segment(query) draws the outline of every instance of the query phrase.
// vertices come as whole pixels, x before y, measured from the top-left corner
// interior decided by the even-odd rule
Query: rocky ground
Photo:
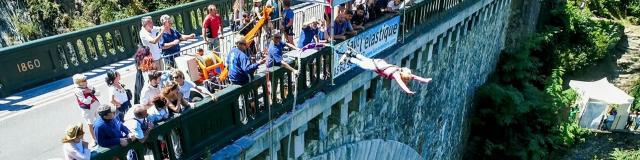
[[[616,50],[623,54],[616,55],[617,60],[616,61],[617,71],[618,75],[612,82],[618,87],[626,91],[629,91],[631,86],[635,80],[640,77],[640,26],[632,25],[626,25],[624,30],[626,37],[623,37],[622,42],[618,46]]]
[[[640,26],[630,25],[625,25],[625,35],[616,47],[616,54],[607,57],[600,63],[594,66],[590,66],[582,72],[575,73],[572,78],[583,80],[598,80],[605,77],[616,86],[628,92],[631,88],[634,81],[640,78]],[[597,159],[611,159],[611,154],[617,148],[625,150],[640,149],[640,132],[617,132],[593,131],[590,135],[585,138],[585,142],[578,145],[568,152],[564,159],[570,160]]]
[[[640,132],[615,132],[593,131],[590,135],[586,137],[585,142],[575,146],[573,150],[569,151],[564,158],[566,160],[575,160],[598,159],[611,159],[611,154],[614,152],[615,148],[626,150],[639,149],[640,139]]]

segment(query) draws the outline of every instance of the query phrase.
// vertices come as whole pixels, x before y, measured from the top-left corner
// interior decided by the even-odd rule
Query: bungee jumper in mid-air
[[[360,54],[355,54],[349,49],[343,54],[338,63],[340,64],[348,62],[355,64],[361,68],[372,71],[376,73],[380,76],[384,78],[390,79],[394,79],[407,94],[412,95],[416,93],[412,91],[407,87],[407,83],[411,80],[416,80],[422,83],[427,83],[431,81],[431,78],[424,78],[413,74],[409,68],[393,65],[388,63],[382,59],[371,59],[364,56]]]

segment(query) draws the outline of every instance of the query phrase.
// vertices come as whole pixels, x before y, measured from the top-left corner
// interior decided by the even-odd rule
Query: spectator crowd
[[[85,75],[79,74],[73,75],[74,92],[84,123],[88,125],[89,141],[84,141],[84,132],[82,123],[69,126],[63,139],[63,150],[66,159],[89,159],[91,150],[120,146],[124,147],[136,141],[145,143],[151,130],[174,117],[190,110],[196,102],[208,96],[214,99],[213,90],[200,86],[188,79],[183,71],[176,69],[176,57],[181,56],[181,42],[199,37],[193,33],[189,34],[181,33],[173,27],[174,19],[167,14],[159,17],[160,26],[156,26],[152,17],[146,16],[141,18],[141,27],[139,32],[140,46],[135,55],[137,72],[133,91],[127,89],[128,84],[123,83],[121,74],[115,70],[107,70],[104,83],[109,87],[103,94],[95,88],[96,84],[89,84]],[[253,0],[250,8],[245,8],[244,0],[235,0],[232,6],[232,17],[229,21],[231,34],[223,34],[224,20],[215,5],[210,5],[206,8],[207,14],[202,23],[201,37],[209,52],[200,51],[200,55],[214,54],[221,57],[228,74],[225,78],[213,76],[205,77],[223,85],[244,85],[250,82],[254,74],[262,64],[267,67],[280,66],[296,75],[300,72],[283,60],[283,56],[288,51],[325,46],[320,44],[344,40],[364,30],[367,23],[384,16],[387,13],[396,13],[406,5],[402,0],[352,0],[333,8],[326,5],[323,19],[306,19],[302,22],[296,22],[291,0],[269,0],[263,5],[261,0]],[[221,50],[226,35],[237,36],[233,47],[228,51]],[[268,18],[267,22],[256,34],[249,34],[255,28],[260,18]],[[136,159],[138,153],[131,151],[127,154],[128,159]],[[303,24],[299,33],[294,33],[294,27],[296,23]],[[267,7],[274,9],[272,13],[267,15],[262,12]],[[293,39],[297,34],[298,40]],[[331,0],[325,2],[330,4]]]

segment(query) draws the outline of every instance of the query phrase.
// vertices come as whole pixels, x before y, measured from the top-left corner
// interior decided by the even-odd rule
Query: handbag
[[[125,88],[125,90],[127,97],[129,101],[132,100],[133,95],[131,90],[130,89],[126,89],[124,84],[121,84],[122,88]]]

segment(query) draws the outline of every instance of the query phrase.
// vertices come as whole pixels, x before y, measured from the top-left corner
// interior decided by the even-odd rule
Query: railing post
[[[330,107],[329,109],[328,109],[324,111],[323,112],[319,120],[319,139],[321,140],[325,140],[328,136],[328,124],[327,126],[328,117],[331,113]]]
[[[304,148],[305,141],[304,136],[305,138],[305,132],[306,132],[308,128],[308,124],[305,123],[305,124],[299,127],[295,133],[294,142],[294,159],[296,159],[300,157],[304,152],[305,146]]]
[[[351,96],[346,96],[342,101],[342,103],[340,105],[340,123],[342,126],[346,126],[348,122],[349,115],[348,108],[349,103],[351,100]]]

